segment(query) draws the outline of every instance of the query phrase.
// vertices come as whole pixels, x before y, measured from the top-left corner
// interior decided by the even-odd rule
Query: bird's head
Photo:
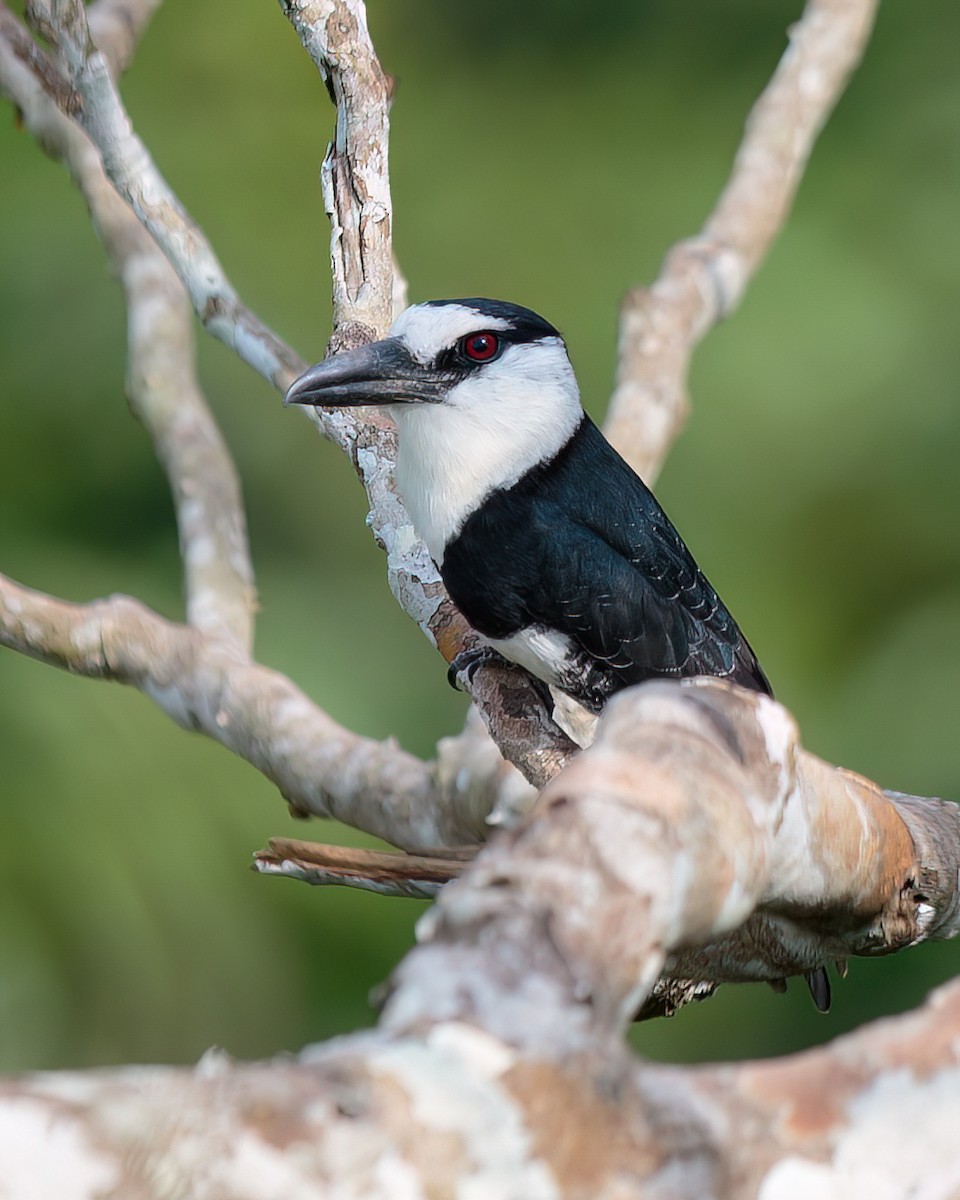
[[[335,355],[305,371],[290,387],[284,403],[331,407],[375,406],[388,408],[400,432],[396,482],[418,532],[439,564],[446,544],[488,494],[515,483],[532,468],[553,458],[572,436],[583,419],[577,384],[559,331],[531,310],[505,302],[474,298],[428,302],[409,308],[397,318],[386,339]]]
[[[337,354],[307,369],[290,387],[283,402],[321,407],[394,406],[393,414],[402,423],[401,406],[428,405],[474,412],[480,420],[523,424],[529,407],[553,406],[559,418],[580,405],[575,380],[561,335],[549,322],[527,308],[502,301],[474,298],[432,301],[410,307],[397,318],[385,339]]]

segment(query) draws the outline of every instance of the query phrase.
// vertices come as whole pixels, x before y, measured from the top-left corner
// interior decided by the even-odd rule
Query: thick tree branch
[[[686,380],[692,351],[713,325],[734,311],[788,214],[816,139],[861,58],[873,26],[878,0],[808,0],[801,20],[790,30],[790,44],[771,80],[751,112],[727,185],[699,234],[672,247],[653,286],[630,291],[621,306],[617,379],[605,426],[609,438],[649,483],[656,477],[671,444],[685,422],[689,407]]]
[[[63,1140],[58,1161],[100,1188],[158,1197],[175,1185],[245,1199],[306,1190],[395,1198],[399,1181],[425,1195],[473,1189],[478,1196],[741,1198],[798,1193],[845,1194],[842,1182],[881,1168],[903,1195],[946,1195],[957,1177],[951,1130],[960,1116],[960,989],[953,985],[909,1017],[876,1024],[826,1049],[776,1062],[681,1069],[640,1063],[629,1054],[621,1034],[663,964],[694,942],[734,932],[756,903],[781,917],[779,952],[758,944],[743,978],[809,962],[810,943],[842,909],[848,917],[832,931],[847,951],[873,953],[955,930],[960,811],[935,801],[910,800],[911,820],[926,831],[920,846],[877,788],[803,754],[788,716],[774,701],[715,682],[646,685],[618,697],[601,719],[597,742],[547,788],[542,805],[519,828],[498,838],[442,893],[417,945],[399,969],[378,1030],[310,1051],[298,1061],[242,1067],[212,1056],[195,1072],[143,1068],[93,1076],[27,1077],[0,1086],[0,1128],[17,1128],[21,1146],[45,1145],[53,1127]],[[32,1185],[53,1155],[0,1155],[0,1186],[18,1196],[28,1161]],[[883,1151],[907,1106],[913,1154]],[[827,907],[817,914],[808,878],[822,881]],[[811,836],[796,838],[807,819]]]
[[[958,1180],[955,1131],[960,1115],[960,984],[951,984],[909,1015],[873,1024],[824,1048],[779,1060],[689,1069],[635,1062],[619,1045],[582,1038],[561,1058],[522,1051],[476,1026],[456,1021],[432,1023],[404,1036],[368,1032],[275,1063],[240,1064],[211,1051],[195,1069],[150,1067],[21,1076],[0,1084],[0,1187],[11,1198],[64,1194],[64,1179],[92,1194],[156,1198],[177,1194],[252,1200],[307,1196],[357,1196],[369,1200],[397,1200],[398,1195],[474,1195],[489,1200],[706,1200],[773,1200],[780,1197],[950,1197]]]
[[[769,699],[712,679],[681,684],[649,684],[624,692],[608,705],[594,743],[549,783],[535,812],[515,831],[495,841],[439,901],[439,925],[431,944],[414,954],[400,971],[438,976],[452,942],[461,966],[449,972],[452,988],[464,987],[464,938],[482,948],[477,970],[490,977],[486,946],[521,943],[514,925],[546,920],[559,959],[615,1024],[636,1013],[667,1012],[725,982],[780,981],[848,956],[885,954],[959,929],[957,872],[960,865],[960,809],[937,799],[889,796],[867,779],[829,765],[802,749],[789,714]],[[376,856],[279,841],[260,857],[261,869],[318,883],[339,882],[422,895],[427,887],[458,873],[456,863]],[[465,933],[460,911],[484,914]],[[440,1008],[451,1002],[444,987],[433,985]],[[526,985],[514,978],[502,982],[516,993]],[[618,974],[623,989],[609,993]]]
[[[482,1197],[486,1200],[750,1200],[786,1197],[953,1197],[958,1180],[955,1132],[960,1116],[960,985],[952,983],[911,1014],[867,1027],[829,1047],[777,1060],[691,1069],[635,1062],[620,1045],[581,1039],[563,1059],[521,1051],[474,1025],[453,1021],[430,1024],[406,1036],[367,1032],[306,1053],[300,1060],[244,1065],[212,1051],[194,1068],[131,1067],[97,1072],[26,1075],[0,1084],[0,1186],[11,1199],[63,1194],[66,1178],[77,1193],[158,1199],[176,1194],[249,1200],[317,1196],[393,1200],[402,1195]]]
[[[438,980],[446,950],[455,941],[459,966],[450,985],[471,991],[464,941],[479,947],[520,945],[521,931],[545,922],[557,957],[556,971],[578,980],[578,993],[616,1033],[644,1002],[660,974],[716,982],[782,979],[848,955],[880,954],[957,931],[957,873],[960,866],[960,809],[936,800],[908,799],[911,825],[877,785],[824,763],[801,749],[791,717],[777,703],[714,679],[682,684],[648,684],[615,697],[599,723],[597,740],[549,784],[533,816],[492,843],[458,882],[440,894],[435,937],[405,961],[400,978],[409,982],[420,971]],[[439,1012],[452,1002],[447,990],[434,982],[433,996]],[[493,1013],[483,1012],[484,1026],[510,1037]],[[501,980],[517,996],[526,986],[521,977]],[[495,969],[478,948],[485,979]]]

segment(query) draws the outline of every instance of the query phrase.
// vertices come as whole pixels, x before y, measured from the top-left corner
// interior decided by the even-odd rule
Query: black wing
[[[570,689],[589,707],[598,709],[612,691],[654,677],[675,678],[698,675],[722,676],[745,686],[770,693],[770,686],[751,649],[733,619],[672,529],[649,528],[629,538],[628,545],[618,546],[588,527],[579,524],[563,536],[568,545],[562,557],[546,554],[541,567],[541,585],[529,606],[530,621],[567,633],[580,653],[576,655],[577,680]]]
[[[714,675],[769,693],[771,688],[750,646],[652,494],[586,417],[571,442],[551,461],[527,475],[511,488],[495,494],[469,520],[444,557],[443,575],[451,594],[470,622],[489,637],[500,638],[532,625],[559,631],[571,639],[573,654],[565,689],[590,708],[598,711],[612,691],[649,678]]]

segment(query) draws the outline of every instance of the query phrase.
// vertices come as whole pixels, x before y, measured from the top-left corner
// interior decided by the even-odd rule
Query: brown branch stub
[[[621,305],[616,383],[605,427],[608,437],[649,483],[654,479],[673,440],[686,421],[689,405],[685,382],[692,350],[711,327],[734,310],[789,212],[814,142],[861,58],[872,28],[879,0],[808,0],[802,17],[790,31],[790,44],[772,78],[750,114],[728,183],[699,235],[672,247],[653,286],[630,291]]]
[[[426,899],[435,897],[440,887],[458,875],[464,866],[477,852],[477,846],[454,849],[445,848],[432,855],[376,851],[368,849],[316,843],[287,838],[271,838],[268,849],[254,855],[253,868],[263,874],[285,875],[314,885],[342,885],[389,895]]]

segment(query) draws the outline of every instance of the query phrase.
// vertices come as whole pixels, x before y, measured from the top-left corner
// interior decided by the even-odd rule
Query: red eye
[[[481,363],[490,361],[497,357],[501,348],[501,341],[494,332],[484,331],[469,335],[462,340],[460,346],[463,355],[472,361]]]

